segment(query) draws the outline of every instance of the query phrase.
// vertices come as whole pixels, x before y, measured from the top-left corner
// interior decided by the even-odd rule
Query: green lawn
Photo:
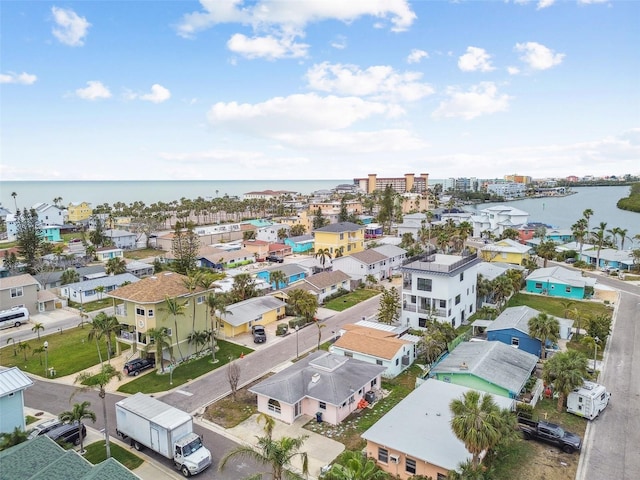
[[[130,451],[113,442],[110,442],[110,446],[111,456],[130,470],[133,470],[139,467],[144,461],[139,457]],[[85,446],[86,453],[85,453],[84,458],[91,463],[95,465],[100,463],[106,459],[106,450],[104,441],[98,441]]]
[[[200,376],[225,365],[232,359],[239,358],[241,354],[248,355],[254,350],[229,342],[218,340],[219,351],[216,354],[217,363],[212,364],[210,355],[188,362],[184,363],[174,369],[172,376],[167,372],[163,374],[152,372],[141,376],[121,386],[118,391],[132,394],[137,392],[150,393],[165,391],[184,384]],[[169,384],[172,379],[172,385]]]
[[[0,350],[0,364],[7,367],[16,366],[28,373],[45,376],[45,359],[48,367],[55,369],[57,378],[82,371],[99,363],[98,349],[94,340],[88,340],[89,328],[86,324],[84,328],[78,327],[57,333],[45,331],[41,333],[41,338],[26,341],[22,343],[28,346],[25,350],[21,349],[16,341],[14,354],[14,345],[10,338]],[[107,360],[107,348],[103,338],[99,343],[103,359]],[[37,353],[33,352],[44,346],[44,341],[48,342],[47,356],[44,351]],[[121,345],[123,349],[127,349],[128,345]]]
[[[336,311],[342,311],[381,293],[377,290],[359,289],[345,295],[329,301],[325,303],[324,307]]]
[[[565,318],[565,308],[562,303],[569,299],[554,298],[549,296],[535,295],[521,293],[517,293],[508,302],[507,307],[521,306],[525,305],[542,312],[562,318]],[[583,318],[588,315],[612,314],[613,309],[610,307],[598,302],[584,301],[572,301],[574,302],[570,309],[577,308]]]

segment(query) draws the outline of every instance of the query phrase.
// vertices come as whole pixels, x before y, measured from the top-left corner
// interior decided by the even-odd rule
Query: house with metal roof
[[[302,253],[312,251],[314,247],[314,239],[313,235],[308,234],[294,237],[289,237],[283,240],[285,244],[291,247],[293,254]]]
[[[226,307],[228,313],[222,316],[222,320],[221,333],[226,337],[233,337],[237,335],[251,331],[252,325],[267,325],[285,317],[285,302],[271,295],[264,295],[266,296],[256,297],[232,304]]]
[[[330,353],[346,356],[373,364],[384,366],[386,369],[382,376],[389,378],[394,378],[412,365],[416,357],[416,346],[421,337],[408,334],[406,326],[400,328],[372,322],[366,322],[373,325],[347,324],[342,327],[340,336],[329,349]],[[377,328],[378,325],[389,328]]]
[[[583,272],[558,266],[550,267],[537,269],[530,273],[525,280],[527,292],[558,297],[581,300],[590,296],[593,292],[596,282],[595,278],[581,276]]]
[[[88,302],[102,299],[105,295],[114,290],[127,283],[135,283],[141,280],[131,273],[125,273],[114,275],[104,275],[99,271],[94,278],[79,282],[67,284],[60,287],[60,296],[81,304]]]
[[[293,263],[284,264],[279,264],[260,270],[256,273],[256,277],[261,279],[271,284],[273,289],[277,290],[304,279],[307,274],[307,270]],[[285,275],[286,279],[284,283],[282,281],[279,285],[275,285],[275,281],[271,282],[271,273],[279,271]]]
[[[541,312],[527,306],[508,307],[494,320],[488,323],[486,327],[487,339],[491,341],[497,341],[537,356],[541,357],[542,341],[529,335],[529,321],[538,316]],[[567,319],[561,319],[556,317],[560,326],[559,332],[560,338],[565,340],[570,338],[573,320]]]
[[[69,479],[80,480],[141,480],[139,476],[132,472],[112,457],[94,465],[73,450],[65,450],[47,435],[42,435],[30,440],[26,441],[0,452],[0,477],[15,480],[34,480],[38,479],[57,480],[65,480]]]
[[[33,381],[17,367],[6,368],[0,367],[0,433],[12,433],[16,427],[25,432],[26,430],[24,407],[24,391],[29,387],[33,385]]]
[[[370,275],[379,281],[389,277],[391,272],[387,267],[388,257],[382,253],[378,252],[373,249],[368,249],[350,255],[338,257],[333,259],[333,266],[334,270],[339,270],[349,275],[353,280],[360,281],[364,281]]]
[[[464,342],[460,344],[431,369],[429,377],[508,398],[517,398],[532,374],[538,361],[537,356],[507,345],[497,340],[480,342]]]
[[[482,259],[487,262],[503,262],[518,265],[522,265],[525,260],[529,260],[531,257],[531,247],[510,239],[506,238],[484,246],[480,250]]]
[[[374,459],[379,467],[386,472],[403,480],[419,475],[429,478],[445,479],[449,470],[456,470],[458,465],[472,459],[463,442],[456,437],[451,428],[452,415],[450,407],[451,400],[462,399],[463,395],[472,389],[464,386],[429,379],[414,390],[360,436],[367,442],[365,450],[368,458]],[[493,396],[494,400],[500,408],[512,410],[513,400],[504,397]]]
[[[289,424],[293,423],[301,415],[315,416],[320,420],[336,425],[340,423],[356,409],[368,392],[380,389],[381,375],[385,370],[384,366],[375,365],[345,356],[332,354],[324,351],[318,351],[312,353],[283,370],[271,376],[250,388],[250,392],[256,394],[258,411]]]

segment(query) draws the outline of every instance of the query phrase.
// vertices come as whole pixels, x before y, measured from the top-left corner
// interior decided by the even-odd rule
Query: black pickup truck
[[[518,416],[519,427],[522,432],[523,436],[526,440],[533,439],[548,443],[556,446],[565,452],[570,454],[581,449],[582,441],[578,435],[566,431],[559,426],[555,424],[543,421],[536,421]]]

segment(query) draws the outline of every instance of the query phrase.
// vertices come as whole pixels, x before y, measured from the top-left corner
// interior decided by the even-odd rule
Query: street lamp
[[[48,341],[45,341],[43,347],[44,345],[45,359],[45,373],[47,377],[49,377],[48,370]]]
[[[81,313],[83,311],[83,307],[82,288],[80,288],[78,289],[80,296],[80,301],[81,305],[80,309]]]
[[[594,339],[594,365],[593,363],[594,377],[595,381],[597,381],[598,372],[597,369],[596,365],[598,342],[599,344],[600,340],[598,336],[595,336]]]
[[[299,342],[298,338],[299,329],[299,325],[297,325],[295,326],[296,334],[296,360],[300,359],[299,358]]]

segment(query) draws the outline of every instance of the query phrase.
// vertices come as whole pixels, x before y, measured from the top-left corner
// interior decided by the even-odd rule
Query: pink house
[[[334,425],[338,424],[354,411],[367,392],[379,390],[381,386],[381,374],[385,371],[385,367],[318,350],[284,370],[275,374],[251,388],[250,392],[257,394],[258,411],[289,424],[293,423],[297,418],[303,415],[313,416]]]

